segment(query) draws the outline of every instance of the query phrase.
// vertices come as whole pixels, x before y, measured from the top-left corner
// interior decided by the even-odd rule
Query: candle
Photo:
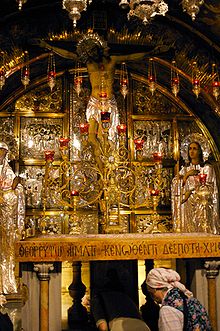
[[[155,82],[155,77],[151,75],[148,77],[149,82]]]
[[[69,138],[65,138],[63,137],[59,139],[60,144],[60,148],[67,148],[68,146],[68,144],[70,140]]]
[[[213,87],[219,87],[220,85],[219,81],[213,81],[212,84]]]
[[[121,83],[122,86],[127,86],[128,82],[128,80],[127,79],[123,79]]]
[[[144,140],[140,139],[135,139],[134,142],[136,149],[137,150],[142,150],[144,142]]]
[[[48,78],[55,78],[56,76],[56,72],[54,71],[50,71],[48,74]]]
[[[46,150],[48,151],[44,151],[45,159],[46,161],[50,161],[53,162],[54,160],[54,156],[55,152],[53,151]]]
[[[198,79],[194,79],[193,81],[193,85],[198,86],[200,84],[200,80]]]
[[[156,153],[153,153],[153,161],[156,163],[161,163],[162,161],[162,153],[158,152],[154,152]]]
[[[74,79],[74,83],[75,85],[82,84],[82,78],[80,77],[78,77]]]
[[[178,85],[179,83],[179,79],[177,78],[173,78],[172,81],[172,85]]]
[[[126,132],[126,128],[127,128],[125,124],[120,124],[117,126],[118,134],[120,135],[124,134]]]
[[[153,189],[150,191],[150,195],[153,196],[158,196],[160,191],[157,189]]]
[[[88,134],[89,127],[89,123],[83,123],[79,125],[80,133],[81,134]]]
[[[24,76],[29,76],[29,70],[26,68],[24,71]]]
[[[201,184],[205,184],[206,182],[207,174],[199,174],[199,180]]]
[[[107,98],[107,92],[103,91],[102,92],[101,91],[99,95],[101,99],[103,99]]]
[[[79,196],[79,192],[76,190],[72,190],[71,192],[71,196]]]
[[[104,122],[110,122],[110,119],[111,113],[106,111],[101,111],[101,121]]]

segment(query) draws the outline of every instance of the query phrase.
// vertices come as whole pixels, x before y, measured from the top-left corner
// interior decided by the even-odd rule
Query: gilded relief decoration
[[[160,195],[158,203],[158,207],[165,209],[170,208],[171,202],[171,192],[170,188],[173,175],[173,169],[164,167],[160,169],[160,181],[157,180],[158,170],[157,168],[151,166],[145,167],[147,166],[135,166],[136,180],[136,186],[134,200],[134,205],[139,206],[137,207],[153,208],[153,203],[151,194],[152,188],[160,191]]]
[[[156,90],[152,96],[152,94],[149,89],[149,87],[145,84],[133,80],[133,99],[134,109],[133,113],[136,114],[144,115],[155,114],[168,114],[185,113],[181,109],[173,104],[162,94],[158,91]]]
[[[5,118],[4,117],[0,118],[0,140],[1,142],[5,142],[8,145],[9,149],[8,159],[11,161],[12,160],[17,160],[19,156],[18,151],[18,145],[14,134],[15,124],[15,118],[13,117],[9,117]]]
[[[15,108],[16,112],[47,112],[54,113],[61,112],[62,110],[62,83],[61,79],[60,79],[56,81],[56,85],[51,92],[50,87],[46,84],[45,84],[37,88],[32,90],[24,95],[16,101]]]
[[[26,216],[25,223],[25,235],[28,237],[34,236],[38,234],[56,235],[65,234],[73,235],[80,234],[98,234],[98,217],[97,213],[88,213],[87,211],[83,212],[83,211],[77,213],[76,217],[74,219],[73,215],[65,215],[61,210],[58,214],[56,211],[53,215],[38,215]]]
[[[31,166],[27,166],[25,167],[21,167],[20,170],[20,176],[22,179],[23,184],[25,191],[26,208],[36,208],[34,209],[42,208],[41,193],[42,195],[42,182],[45,170],[43,166],[42,167],[36,166],[35,167]]]
[[[155,227],[154,220],[154,214],[148,214],[150,215],[144,214],[146,215],[136,215],[137,231],[139,233],[151,233],[168,232],[172,232],[172,219],[171,215],[160,215],[156,216],[158,217],[156,226]]]
[[[139,120],[133,122],[134,129],[133,134],[135,139],[142,139],[144,142],[143,146],[142,155],[143,159],[152,159],[154,152],[159,152],[163,154],[163,158],[172,158],[173,154],[173,140],[172,123],[169,121],[137,121]]]
[[[62,132],[63,124],[62,119],[42,118],[30,118],[23,117],[21,120],[20,150],[20,158],[27,159],[31,158],[36,159],[44,159],[44,151],[47,150],[51,150],[51,149],[55,151],[55,157],[59,159],[58,139],[62,136]]]

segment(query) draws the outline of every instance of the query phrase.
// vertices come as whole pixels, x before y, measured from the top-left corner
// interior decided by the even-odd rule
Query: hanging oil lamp
[[[120,79],[120,91],[124,98],[125,98],[128,92],[128,76],[126,64],[124,62],[121,64]]]
[[[201,88],[200,84],[199,73],[198,69],[197,64],[196,62],[193,62],[192,77],[192,90],[195,95],[196,95],[197,99],[200,93]]]
[[[80,64],[78,61],[76,68],[74,76],[74,86],[77,94],[79,97],[79,95],[81,91],[82,83],[83,81],[81,71]]]
[[[48,84],[51,90],[51,93],[56,84],[56,73],[55,62],[55,58],[53,53],[50,53],[49,56],[48,61],[48,65],[47,74]]]
[[[155,86],[156,80],[156,73],[154,64],[153,59],[154,58],[150,58],[149,61],[148,74],[148,78],[149,90],[151,91],[152,95],[153,95],[156,89],[156,84]]]
[[[219,90],[220,86],[218,70],[216,65],[214,62],[212,65],[212,93],[216,100],[217,100],[220,92]]]
[[[2,89],[5,84],[5,79],[6,81],[5,74],[5,56],[4,52],[0,53],[2,54],[2,64],[0,68],[0,90],[2,90]]]
[[[24,61],[21,71],[21,81],[24,86],[25,90],[27,86],[30,82],[30,78],[29,61],[29,55],[27,51],[25,51],[24,54],[23,61]]]
[[[172,61],[171,72],[171,88],[172,92],[175,96],[176,97],[177,97],[180,87],[179,89],[180,84],[179,79],[179,75],[177,70],[176,61]]]

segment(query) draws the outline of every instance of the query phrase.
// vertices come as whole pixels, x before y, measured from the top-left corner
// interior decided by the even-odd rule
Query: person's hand
[[[38,38],[33,39],[31,40],[31,44],[34,45],[39,46],[39,47],[48,49],[49,44],[43,40]]]
[[[181,202],[181,204],[182,204],[188,200],[193,191],[194,190],[188,190],[190,191],[186,191],[184,195],[184,197]]]
[[[12,185],[12,189],[15,190],[17,186],[20,182],[20,178],[17,176],[16,176],[13,181]]]
[[[192,169],[188,171],[187,174],[189,176],[197,176],[199,174],[199,170]]]
[[[190,170],[184,175],[183,179],[182,186],[184,186],[188,177],[191,176],[197,176],[199,174],[199,170],[192,169]]]

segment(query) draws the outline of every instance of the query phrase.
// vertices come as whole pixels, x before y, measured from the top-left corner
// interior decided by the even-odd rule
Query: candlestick
[[[153,153],[153,161],[156,163],[161,163],[162,161],[162,153],[158,152],[154,152],[156,153]]]
[[[88,134],[89,127],[89,123],[82,123],[79,125],[80,133],[81,134]]]
[[[60,146],[61,150],[63,148],[68,148],[68,146],[70,139],[69,138],[65,138],[63,137],[59,139]]]
[[[207,174],[199,174],[199,180],[201,184],[206,184]]]
[[[150,191],[150,195],[153,196],[158,196],[160,192],[158,189],[153,189]]]
[[[47,150],[48,151],[44,151],[45,159],[46,161],[50,161],[53,162],[54,161],[54,157],[55,151],[51,151]]]
[[[134,142],[136,150],[139,151],[143,149],[144,140],[142,139],[134,139]]]
[[[124,124],[119,124],[117,127],[118,133],[120,135],[124,135],[122,134],[126,133],[126,128],[128,127]]]
[[[79,192],[76,190],[72,190],[71,192],[71,196],[76,197],[74,196],[79,196]]]

